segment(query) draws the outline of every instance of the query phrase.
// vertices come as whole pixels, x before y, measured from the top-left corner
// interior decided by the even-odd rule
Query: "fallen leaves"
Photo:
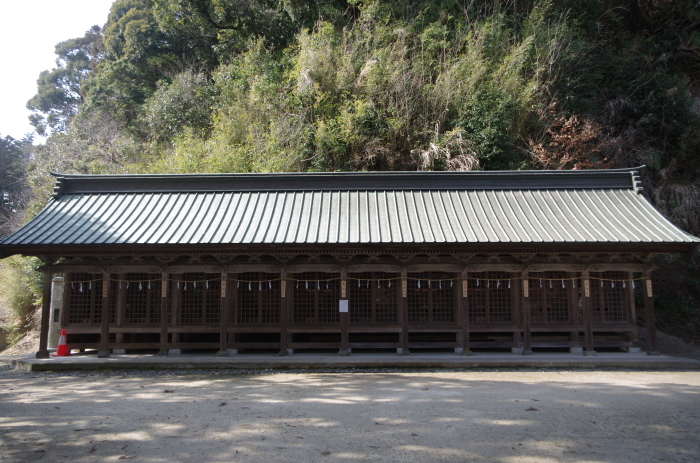
[[[326,456],[331,454],[332,453],[328,450],[325,450],[320,453],[325,456]]]
[[[123,460],[132,459],[136,458],[136,456],[128,455],[123,455],[118,457],[118,460]]]
[[[95,450],[96,452],[96,448],[97,447],[93,446],[87,450],[87,453],[93,453]]]
[[[219,405],[220,407],[223,406],[227,405],[227,402],[221,402]]]
[[[538,411],[538,409],[532,407],[528,407],[530,408],[525,409],[525,411]]]
[[[167,389],[162,392],[167,393],[173,393],[176,391],[172,390],[167,390]]]

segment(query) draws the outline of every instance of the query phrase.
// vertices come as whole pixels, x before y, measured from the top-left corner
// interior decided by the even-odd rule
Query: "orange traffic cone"
[[[66,342],[66,330],[62,328],[60,335],[56,353],[55,356],[69,356],[71,355]]]

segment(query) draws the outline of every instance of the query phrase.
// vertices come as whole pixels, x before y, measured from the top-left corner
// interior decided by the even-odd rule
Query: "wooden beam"
[[[45,262],[44,271],[44,276],[42,302],[42,312],[40,332],[39,348],[36,354],[36,358],[49,358],[48,347],[48,334],[50,318],[51,296],[52,274],[51,268],[50,266],[51,262]]]
[[[657,348],[656,331],[655,324],[654,303],[652,283],[651,272],[646,270],[644,273],[644,295],[647,336],[647,354],[653,356],[661,355]]]
[[[524,337],[523,355],[533,355],[531,333],[531,316],[529,292],[529,286],[528,271],[521,272],[522,288],[522,304],[521,308],[523,315],[523,327]]]
[[[110,296],[111,284],[109,272],[103,272],[102,291],[102,305],[101,310],[102,314],[101,323],[100,348],[97,355],[98,358],[105,358],[109,357],[111,353],[109,349],[109,326]]]
[[[593,339],[592,318],[592,313],[591,284],[588,270],[584,271],[582,276],[583,290],[583,320],[584,326],[585,348],[584,355],[589,356],[597,355],[594,349]]]

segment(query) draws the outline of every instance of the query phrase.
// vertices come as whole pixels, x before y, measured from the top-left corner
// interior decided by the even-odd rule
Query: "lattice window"
[[[481,273],[472,273],[468,274],[468,291],[469,321],[475,323],[510,323],[512,320],[512,307],[511,300],[512,286],[511,275],[504,272],[483,272]]]
[[[627,277],[624,272],[604,272],[600,273],[590,273],[592,320],[599,322],[628,322],[627,303],[628,305],[626,285],[630,283],[625,281]]]
[[[350,323],[398,323],[397,309],[398,305],[398,288],[401,281],[396,279],[398,275],[393,273],[374,272],[348,274],[349,318]]]
[[[219,323],[220,317],[220,274],[214,273],[188,273],[183,275],[179,284],[181,293],[181,300],[180,323],[184,325],[213,324]]]
[[[129,273],[125,275],[127,280],[120,283],[127,286],[124,290],[125,303],[124,316],[124,323],[129,325],[160,324],[161,304],[161,296],[160,292],[161,282],[161,274],[133,273]]]
[[[340,283],[340,275],[336,273],[306,272],[291,275],[294,308],[293,309],[293,323],[310,324],[318,324],[338,323],[340,319],[339,313]]]
[[[425,272],[408,274],[408,288],[407,299],[409,323],[455,323],[455,292],[454,275],[448,273],[434,272]]]
[[[69,281],[66,290],[69,291],[68,304],[68,324],[85,324],[89,325],[101,322],[103,274],[73,273],[68,276]]]
[[[572,280],[568,279],[568,275],[564,272],[539,272],[529,274],[530,283],[529,281],[530,288],[529,292],[531,315],[531,322],[546,323],[570,322],[569,299],[569,292],[572,286]]]
[[[238,275],[239,279],[237,293],[237,323],[246,324],[275,324],[280,322],[280,275],[275,273],[249,272]]]

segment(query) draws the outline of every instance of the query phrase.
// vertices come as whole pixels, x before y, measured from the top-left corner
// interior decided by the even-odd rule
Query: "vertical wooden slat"
[[[592,314],[591,283],[588,269],[583,274],[582,278],[583,288],[583,298],[584,302],[583,309],[583,315],[585,342],[585,348],[584,355],[590,356],[595,355],[593,340],[592,319]]]
[[[287,278],[287,274],[284,268],[281,273],[281,285],[282,283],[280,298],[280,347],[279,356],[289,356],[288,339],[288,323],[289,325],[292,310],[290,309],[291,305],[292,296],[290,293],[291,286]]]
[[[647,336],[647,355],[661,355],[657,348],[654,306],[653,289],[652,280],[650,271],[644,271],[644,295]]]
[[[523,355],[533,355],[531,337],[531,311],[530,309],[529,284],[528,272],[526,271],[521,273],[522,285],[522,292],[523,290],[522,298],[523,326],[524,340]]]
[[[102,313],[101,327],[100,346],[97,356],[99,358],[105,358],[110,356],[109,343],[109,324],[110,298],[109,298],[111,287],[109,272],[103,272],[102,290],[102,294],[98,296],[102,298],[102,305],[101,309]]]
[[[40,333],[39,348],[36,354],[36,358],[49,358],[48,345],[48,334],[50,318],[51,291],[52,277],[50,262],[45,262],[44,271],[43,293],[42,298],[42,313]]]
[[[221,272],[220,291],[220,343],[219,352],[217,352],[217,356],[228,356],[228,336],[229,316],[227,292],[228,280],[228,272]]]
[[[401,274],[401,299],[400,310],[401,334],[401,348],[400,355],[410,355],[408,343],[408,315],[407,292],[407,272],[404,267]]]

